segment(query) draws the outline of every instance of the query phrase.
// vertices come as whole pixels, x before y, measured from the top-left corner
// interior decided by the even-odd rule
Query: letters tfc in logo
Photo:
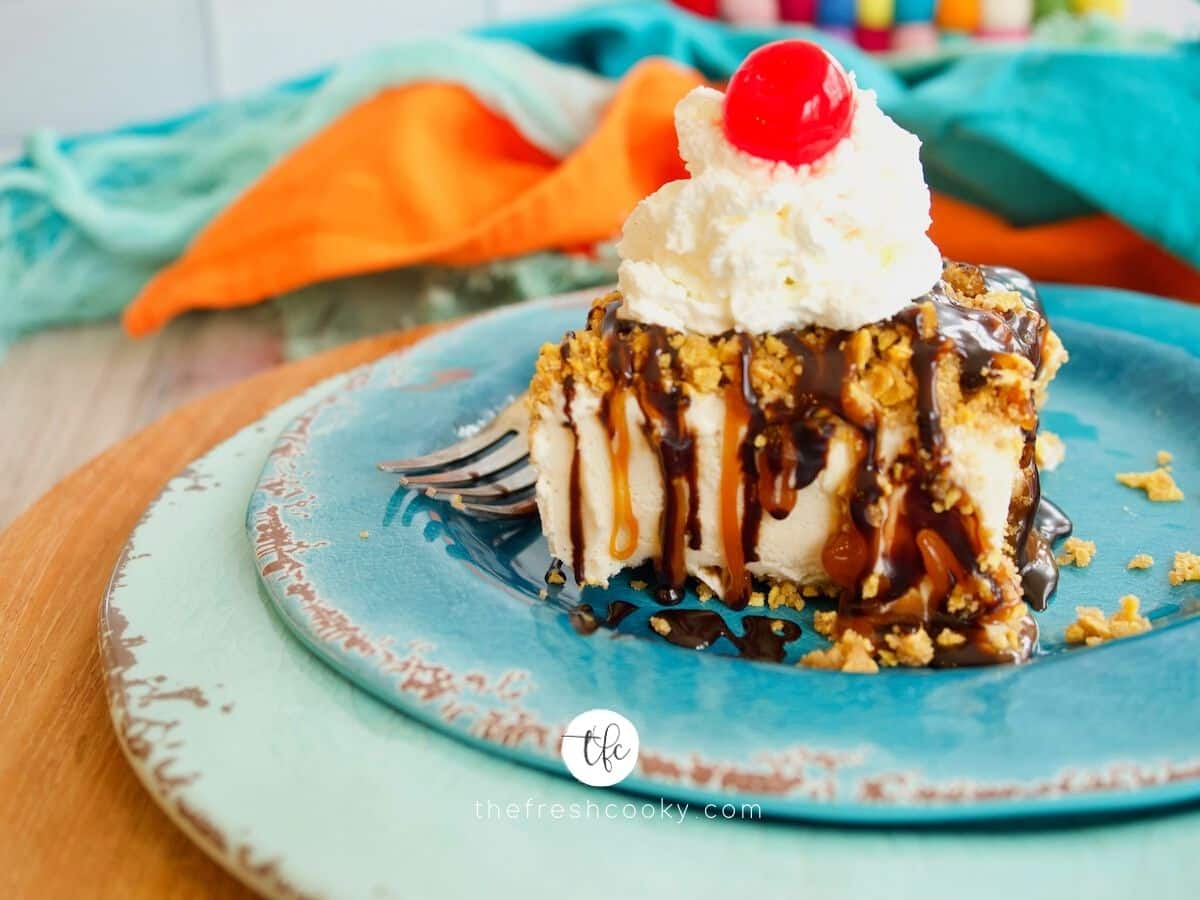
[[[605,787],[620,783],[630,774],[637,764],[639,741],[637,729],[628,719],[618,713],[604,709],[592,709],[577,716],[570,722],[563,736],[560,751],[563,760],[571,774],[579,781],[590,786]]]

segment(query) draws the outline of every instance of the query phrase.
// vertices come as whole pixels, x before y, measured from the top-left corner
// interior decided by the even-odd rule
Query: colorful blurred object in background
[[[1126,0],[714,0],[674,0],[675,4],[701,16],[721,19],[740,26],[760,26],[779,22],[817,25],[828,33],[853,42],[867,51],[929,52],[944,42],[966,37],[984,40],[1019,40],[1027,37],[1036,22],[1051,17],[1084,17],[1098,14],[1120,19],[1126,15]]]

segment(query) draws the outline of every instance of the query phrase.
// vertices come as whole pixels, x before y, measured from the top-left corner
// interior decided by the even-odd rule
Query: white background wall
[[[44,126],[66,133],[107,128],[133,121],[152,119],[303,74],[374,45],[411,34],[449,31],[498,20],[556,12],[586,5],[590,0],[0,0],[0,160],[16,153],[22,135]],[[1193,0],[1127,0],[1131,17],[1143,22],[1200,22],[1200,4]]]
[[[0,160],[16,154],[22,135],[45,126],[64,133],[101,129],[181,112],[214,99],[233,96],[308,72],[381,43],[412,34],[446,32],[499,20],[557,12],[586,5],[588,0],[0,0]]]

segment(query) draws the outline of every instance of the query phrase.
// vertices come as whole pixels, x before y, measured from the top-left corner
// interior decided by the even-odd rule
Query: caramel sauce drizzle
[[[835,584],[845,592],[852,592],[856,589],[869,560],[869,549],[866,541],[852,524],[847,523],[842,530],[829,538],[822,551],[822,565]]]
[[[625,408],[626,391],[614,390],[606,399],[606,421],[611,438],[609,444],[612,478],[614,519],[609,542],[609,553],[615,559],[623,561],[631,557],[636,549],[639,537],[639,525],[633,509],[629,478],[630,438]],[[624,544],[620,543],[623,534],[625,540]]]
[[[928,528],[923,528],[915,535],[915,543],[922,559],[925,572],[932,582],[932,594],[939,598],[947,596],[954,585],[966,577],[960,562],[951,549],[938,533]]]
[[[659,601],[669,604],[681,601],[687,580],[685,546],[700,550],[699,501],[697,490],[694,439],[686,426],[685,415],[690,401],[682,387],[677,356],[663,328],[647,329],[651,348],[639,370],[636,365],[629,343],[621,337],[632,326],[619,318],[620,301],[613,301],[591,315],[601,315],[599,327],[607,345],[609,367],[615,385],[605,399],[614,473],[614,524],[609,549],[616,547],[618,531],[623,530],[629,537],[627,555],[613,557],[626,560],[636,549],[639,526],[633,513],[628,471],[630,443],[623,399],[615,404],[613,398],[634,397],[642,414],[644,436],[658,458],[664,492],[663,509],[659,527],[661,552],[655,564]],[[623,410],[618,416],[613,414],[614,406]],[[617,492],[618,481],[622,486],[619,498]]]

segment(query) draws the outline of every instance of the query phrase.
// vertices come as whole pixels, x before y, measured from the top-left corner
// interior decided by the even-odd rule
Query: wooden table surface
[[[284,362],[284,341],[278,306],[271,304],[223,314],[202,313],[182,317],[152,337],[134,341],[113,321],[50,329],[22,339],[0,359],[0,405],[8,431],[0,440],[0,531],[65,475],[105,449],[193,399]]]
[[[142,512],[169,477],[212,446],[318,380],[413,342],[430,330],[426,328],[368,339],[295,363],[275,368],[191,403],[108,450],[60,482],[0,535],[0,856],[0,897],[243,897],[249,893],[195,847],[155,805],[125,761],[112,732],[98,653],[97,626],[99,604],[118,553]]]
[[[0,531],[61,478],[101,451],[193,399],[277,365],[364,337],[447,321],[525,299],[600,284],[593,295],[601,295],[615,270],[614,260],[545,254],[462,269],[417,266],[313,284],[253,307],[215,312],[197,311],[178,318],[152,336],[132,341],[115,321],[52,328],[24,338],[0,357],[0,404],[6,429],[0,436]]]

